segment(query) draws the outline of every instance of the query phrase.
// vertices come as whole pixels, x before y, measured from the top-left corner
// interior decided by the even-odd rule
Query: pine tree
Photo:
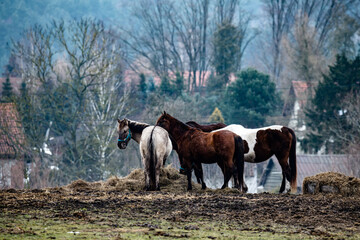
[[[140,100],[142,104],[145,104],[146,103],[147,95],[147,89],[146,78],[144,74],[142,72],[140,75],[140,81],[138,86],[139,100]]]
[[[9,76],[8,76],[3,84],[2,93],[2,101],[5,102],[10,102],[12,101],[13,93],[13,88],[12,88]]]
[[[254,69],[248,69],[239,73],[235,82],[231,83],[228,87],[224,98],[223,107],[223,111],[226,121],[232,123],[240,124],[246,127],[259,127],[264,125],[266,121],[266,116],[272,115],[276,114],[276,110],[280,109],[281,103],[281,99],[279,93],[276,92],[275,84],[271,81],[269,76],[262,73]]]
[[[220,110],[216,107],[211,115],[208,120],[211,123],[224,123],[224,119]]]
[[[213,44],[214,44],[213,62],[213,66],[220,81],[223,86],[227,84],[230,78],[230,74],[236,70],[235,61],[236,63],[236,55],[240,49],[237,43],[240,36],[238,29],[235,26],[228,22],[224,22],[220,25],[219,25],[214,34]]]
[[[308,152],[318,152],[322,146],[325,146],[327,152],[331,152],[340,153],[344,149],[343,142],[333,129],[336,125],[337,127],[341,126],[345,132],[349,127],[346,121],[347,114],[346,109],[343,109],[343,104],[342,102],[346,95],[360,91],[360,86],[359,82],[360,76],[360,54],[354,60],[350,60],[344,55],[337,56],[335,64],[329,67],[329,73],[323,76],[323,81],[321,81],[315,91],[315,95],[311,102],[313,105],[306,110],[307,121],[307,125],[309,132],[305,138],[301,143],[304,150]]]
[[[179,72],[176,72],[175,87],[175,93],[176,97],[181,96],[182,92],[182,91],[184,88],[184,80],[182,76],[181,76]]]
[[[173,87],[168,77],[164,76],[166,77],[163,77],[161,81],[160,88],[161,93],[165,95],[172,96],[174,91]]]

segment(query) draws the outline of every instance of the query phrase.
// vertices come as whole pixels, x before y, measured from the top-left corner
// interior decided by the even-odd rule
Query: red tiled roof
[[[0,103],[0,158],[14,158],[19,151],[21,147],[24,143],[24,139],[25,139],[21,124],[19,120],[18,111],[17,113],[16,107],[14,103]]]

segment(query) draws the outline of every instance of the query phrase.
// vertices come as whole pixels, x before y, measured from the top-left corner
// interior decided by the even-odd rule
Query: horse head
[[[131,138],[131,131],[129,127],[129,122],[127,119],[123,119],[123,120],[118,119],[118,124],[119,122],[118,129],[118,135],[119,133],[118,142],[118,146],[120,149],[124,149],[128,146],[127,145]]]
[[[163,113],[158,119],[156,123],[156,125],[161,127],[168,131],[169,131],[171,123],[171,120],[174,118],[168,114],[164,111]]]

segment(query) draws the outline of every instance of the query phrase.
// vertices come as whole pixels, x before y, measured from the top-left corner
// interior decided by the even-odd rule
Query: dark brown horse
[[[167,130],[176,143],[178,155],[182,162],[182,165],[186,170],[188,182],[188,190],[192,190],[191,179],[191,169],[194,167],[196,171],[200,171],[200,175],[202,182],[202,189],[206,188],[203,178],[201,163],[211,164],[212,163],[217,163],[220,167],[224,175],[224,182],[222,189],[228,186],[228,182],[236,169],[237,169],[237,175],[240,184],[239,188],[243,187],[243,190],[246,191],[246,186],[243,180],[244,164],[243,140],[237,135],[229,131],[219,131],[215,133],[207,133],[195,128],[190,127],[165,112],[157,119],[157,125],[162,127]]]
[[[240,125],[233,124],[228,126],[223,127],[224,124],[201,125],[194,122],[187,123],[205,132],[210,132],[214,131],[227,130],[231,131],[239,135],[243,139],[245,150],[248,146],[249,152],[245,151],[245,162],[257,163],[265,161],[274,155],[276,156],[282,169],[283,177],[281,186],[279,192],[282,193],[285,189],[285,179],[289,180],[291,187],[291,193],[297,193],[297,185],[296,180],[297,176],[296,157],[296,137],[294,131],[288,127],[277,125],[254,129],[248,129]]]

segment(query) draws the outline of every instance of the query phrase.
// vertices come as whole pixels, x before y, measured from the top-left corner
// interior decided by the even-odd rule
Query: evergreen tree
[[[184,88],[184,80],[182,76],[181,76],[179,72],[176,72],[175,87],[175,93],[176,97],[180,96],[182,95],[182,91]]]
[[[154,79],[153,77],[149,77],[148,82],[148,88],[147,86],[148,90],[148,93],[152,93],[155,92],[156,88],[155,86]]]
[[[334,131],[334,127],[341,127],[345,132],[349,127],[346,118],[348,113],[346,109],[343,109],[342,100],[350,93],[357,93],[360,89],[360,54],[354,60],[350,60],[344,55],[337,56],[335,64],[329,67],[329,73],[323,76],[323,81],[320,82],[315,92],[315,96],[311,102],[312,106],[306,110],[307,122],[307,126],[310,132],[302,142],[303,149],[308,152],[318,152],[322,146],[325,146],[327,152],[332,152],[339,153],[344,149],[343,142],[340,137],[335,133],[339,130]]]
[[[13,97],[13,90],[10,80],[9,76],[7,76],[5,82],[3,82],[2,93],[2,101],[5,102],[11,102]]]
[[[174,89],[168,77],[167,78],[166,76],[162,78],[160,86],[160,90],[161,94],[168,95],[168,96],[172,96],[174,92]]]
[[[238,29],[230,23],[226,21],[219,25],[214,34],[213,45],[214,45],[213,62],[213,66],[215,69],[216,73],[219,78],[221,85],[224,86],[229,82],[230,74],[235,71],[236,55],[240,49],[237,43],[240,36]]]
[[[138,87],[139,99],[142,104],[145,104],[146,103],[147,95],[147,89],[146,78],[144,74],[142,72],[140,75],[140,81]]]
[[[254,69],[248,69],[239,73],[235,82],[231,83],[228,87],[225,96],[222,111],[226,119],[226,122],[240,124],[246,127],[260,127],[264,125],[266,121],[266,116],[277,114],[275,110],[280,109],[281,103],[280,95],[276,91],[275,84],[271,82],[269,76],[259,72]]]
[[[211,123],[224,123],[224,119],[220,110],[216,107],[211,115],[208,120]]]

